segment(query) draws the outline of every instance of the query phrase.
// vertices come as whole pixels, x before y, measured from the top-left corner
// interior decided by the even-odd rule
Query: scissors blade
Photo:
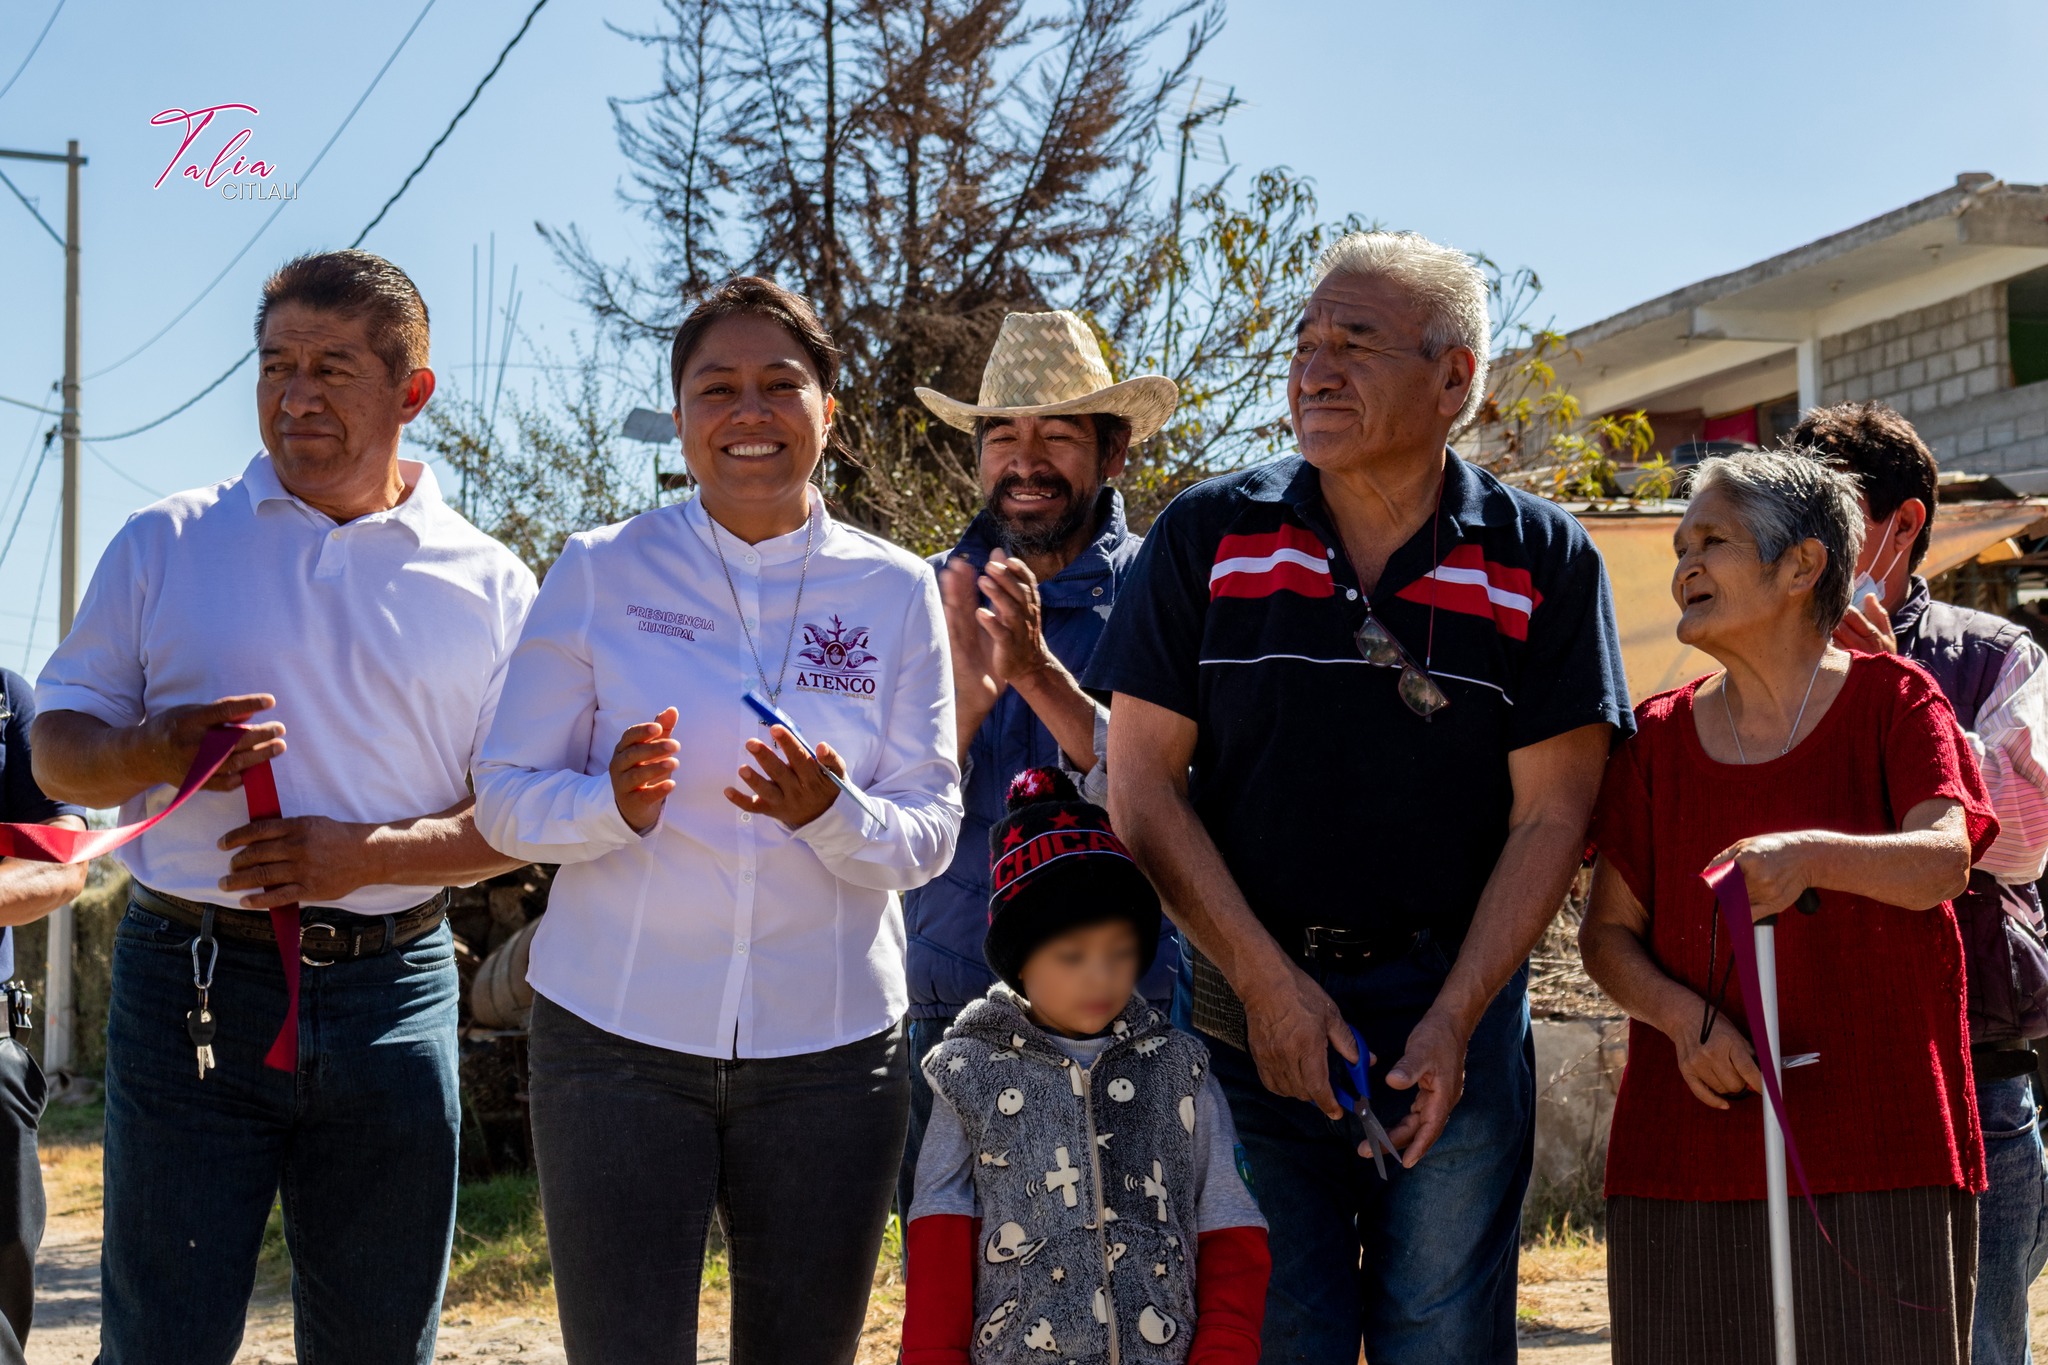
[[[1393,1153],[1393,1146],[1384,1127],[1370,1109],[1362,1106],[1359,1112],[1366,1137],[1371,1149],[1372,1158],[1379,1176],[1383,1181],[1388,1179],[1384,1155]]]

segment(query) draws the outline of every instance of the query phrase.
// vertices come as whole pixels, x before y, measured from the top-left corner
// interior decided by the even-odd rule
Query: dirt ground
[[[1540,1365],[1593,1365],[1608,1361],[1604,1250],[1597,1245],[1534,1250],[1524,1256],[1519,1305],[1522,1359]],[[60,1182],[52,1181],[52,1216],[38,1267],[39,1296],[36,1323],[26,1350],[30,1365],[90,1365],[97,1353],[99,1212],[96,1200],[64,1202]],[[490,1312],[473,1309],[452,1309],[444,1318],[436,1359],[470,1365],[567,1365],[557,1326],[544,1305]],[[248,1333],[236,1365],[293,1365],[291,1305],[274,1291],[252,1302]],[[858,1358],[859,1365],[883,1365],[892,1360],[902,1307],[900,1286],[878,1289]],[[698,1365],[723,1365],[729,1358],[727,1298],[722,1286],[705,1289],[701,1309]],[[2037,1352],[2048,1352],[2048,1278],[2033,1290],[2034,1341]]]

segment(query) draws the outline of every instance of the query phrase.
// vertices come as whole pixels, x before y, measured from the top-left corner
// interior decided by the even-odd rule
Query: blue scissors
[[[1382,1180],[1388,1179],[1384,1156],[1397,1154],[1388,1134],[1370,1107],[1369,1050],[1355,1026],[1347,1024],[1357,1052],[1357,1062],[1349,1061],[1332,1047],[1331,1082],[1337,1098],[1349,1111],[1359,1115],[1376,1169]]]
[[[800,749],[816,762],[816,753],[789,717],[778,708],[750,689],[744,695],[744,701],[758,716],[762,724],[769,726],[779,725],[786,729]],[[881,818],[852,786],[820,763],[820,771],[843,791],[871,818],[879,822]]]

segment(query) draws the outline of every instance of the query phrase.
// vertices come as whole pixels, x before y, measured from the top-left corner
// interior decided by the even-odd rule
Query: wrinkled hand
[[[217,726],[242,722],[249,716],[276,706],[271,694],[245,694],[205,703],[171,707],[148,718],[136,729],[136,763],[140,773],[153,782],[179,786],[189,770],[206,733]],[[207,791],[232,791],[242,787],[241,773],[253,766],[277,758],[285,752],[285,726],[280,722],[268,722],[249,726],[218,771],[204,784]]]
[[[1861,603],[1853,604],[1834,633],[1834,643],[1846,649],[1869,654],[1882,653],[1897,654],[1899,648],[1889,615],[1877,595],[1870,593],[1865,595]]]
[[[1733,861],[1739,865],[1746,881],[1754,920],[1760,920],[1791,907],[1802,893],[1812,885],[1807,857],[1813,846],[1805,833],[1793,832],[1753,836],[1736,842],[1708,862],[1709,868]]]
[[[976,620],[993,645],[995,673],[1013,683],[1052,666],[1056,662],[1043,637],[1042,610],[1035,574],[1021,559],[1014,559],[1001,549],[995,550],[975,585],[991,604],[976,611]]]
[[[1402,1056],[1387,1073],[1385,1085],[1394,1089],[1413,1089],[1417,1092],[1409,1113],[1388,1133],[1403,1166],[1412,1169],[1442,1134],[1462,1094],[1469,1037],[1445,1015],[1432,1008],[1409,1034]],[[1361,1155],[1370,1156],[1369,1146],[1361,1145]]]
[[[673,776],[678,764],[679,743],[671,737],[680,714],[673,705],[660,712],[653,721],[630,726],[622,733],[608,767],[615,802],[624,821],[637,833],[644,833],[658,822],[667,796],[676,788]]]
[[[361,887],[383,881],[373,844],[377,825],[336,821],[320,815],[256,820],[230,831],[217,842],[222,850],[236,850],[229,864],[230,872],[217,881],[223,891],[250,891],[238,901],[244,909],[265,909],[293,903],[331,903]]]
[[[837,799],[841,790],[825,775],[826,768],[844,780],[847,770],[843,761],[829,745],[821,742],[815,746],[816,760],[808,756],[786,728],[778,724],[769,729],[781,752],[756,739],[747,740],[746,749],[760,769],[742,764],[737,775],[752,791],[751,795],[730,787],[724,789],[725,798],[743,810],[772,817],[794,831],[823,814]]]
[[[1328,1051],[1333,1046],[1348,1060],[1357,1061],[1354,1039],[1338,1008],[1321,986],[1290,961],[1286,965],[1287,975],[1271,985],[1240,993],[1245,1008],[1250,1049],[1264,1087],[1273,1094],[1308,1101],[1333,1121],[1345,1114],[1330,1085]]]
[[[1700,1044],[1696,1027],[1681,1028],[1673,1038],[1682,1077],[1695,1096],[1707,1107],[1724,1110],[1730,1107],[1729,1098],[1747,1090],[1762,1093],[1763,1083],[1751,1044],[1725,1015],[1717,1015],[1706,1043]]]

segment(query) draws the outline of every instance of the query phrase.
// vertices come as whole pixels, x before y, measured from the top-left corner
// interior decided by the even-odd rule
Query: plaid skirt
[[[1825,1242],[1802,1200],[1794,1196],[1792,1215],[1794,1311],[1800,1365],[1965,1365],[1969,1357],[1978,1245],[1977,1197],[1952,1186],[1818,1196],[1817,1203],[1834,1245]],[[1615,1196],[1607,1202],[1608,1269],[1614,1365],[1773,1365],[1769,1247],[1765,1201],[1699,1202]]]

